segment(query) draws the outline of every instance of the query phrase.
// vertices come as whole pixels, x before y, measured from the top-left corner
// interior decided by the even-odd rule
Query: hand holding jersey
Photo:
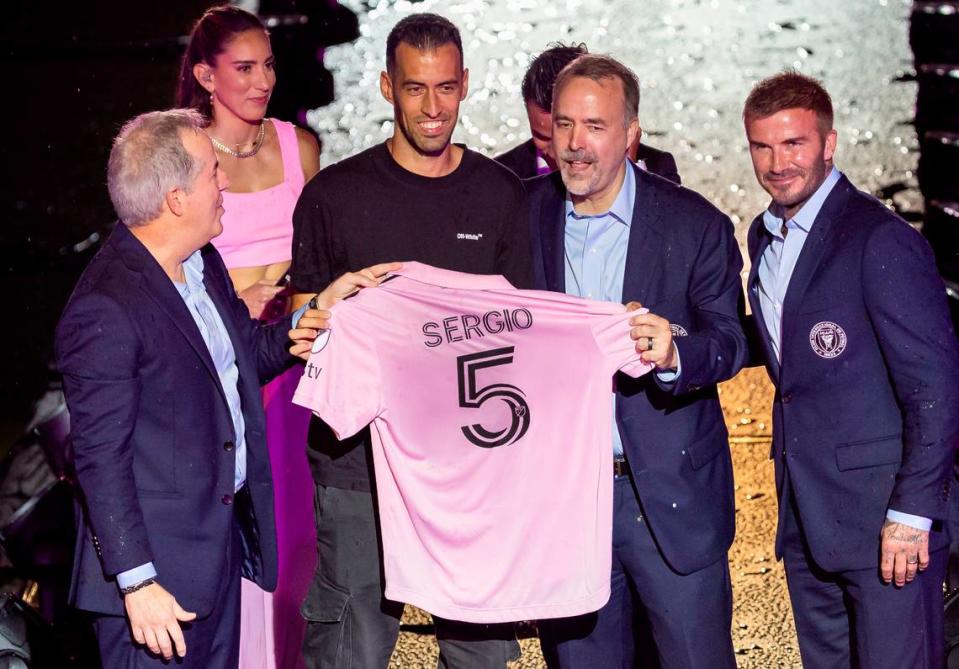
[[[325,289],[309,300],[316,308],[307,309],[300,318],[295,329],[290,330],[289,337],[294,343],[289,350],[291,354],[304,360],[308,360],[313,343],[319,333],[327,329],[330,316],[329,308],[338,301],[352,295],[362,288],[376,287],[390,272],[398,270],[403,266],[396,262],[377,264],[355,272],[349,272],[342,275]],[[295,304],[297,308],[307,301],[306,296],[296,296],[302,298]]]
[[[672,332],[671,325],[667,319],[647,311],[632,318],[629,324],[633,326],[629,336],[636,342],[636,352],[640,354],[642,361],[652,363],[659,370],[675,370],[678,365],[678,355],[672,340]],[[626,304],[627,311],[639,310],[643,306],[638,302],[632,301]]]

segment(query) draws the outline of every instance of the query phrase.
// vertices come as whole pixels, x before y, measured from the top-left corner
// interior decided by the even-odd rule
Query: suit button
[[[791,394],[786,393],[782,397],[782,403],[786,404],[790,403],[792,398]]]
[[[224,494],[221,499],[221,502],[225,505],[231,505],[233,501],[233,496],[229,494]]]
[[[224,450],[228,452],[232,451],[234,449],[235,445],[233,441],[226,441],[223,445]]]

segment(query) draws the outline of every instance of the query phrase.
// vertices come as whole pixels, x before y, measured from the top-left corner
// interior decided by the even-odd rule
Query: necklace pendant
[[[265,135],[265,124],[262,120],[259,126],[259,130],[250,150],[244,152],[240,151],[238,144],[236,150],[231,148],[212,135],[208,135],[215,149],[220,152],[231,156],[238,159],[248,158],[256,155],[262,145]]]

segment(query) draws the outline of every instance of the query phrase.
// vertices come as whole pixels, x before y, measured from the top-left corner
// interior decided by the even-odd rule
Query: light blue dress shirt
[[[825,201],[842,175],[834,166],[818,189],[792,218],[784,221],[781,208],[773,204],[763,215],[763,224],[771,238],[759,261],[757,289],[762,318],[770,337],[777,359],[781,362],[782,318],[782,309],[792,274],[810,231]],[[887,509],[887,519],[928,531],[932,523],[930,519]],[[784,236],[782,230],[784,223],[788,233]]]
[[[616,198],[607,212],[594,215],[581,215],[576,213],[570,195],[566,196],[564,246],[566,294],[596,300],[621,303],[630,229],[635,202],[636,184],[635,175],[630,163],[626,161],[625,179]],[[612,422],[613,450],[615,457],[623,457],[623,445],[615,417],[615,397],[614,393]],[[675,380],[679,372],[658,372],[660,380],[667,383]]]
[[[245,423],[238,387],[238,371],[234,349],[227,330],[203,283],[204,266],[200,250],[191,255],[183,264],[186,283],[174,282],[175,286],[186,304],[208,349],[226,398],[234,429],[235,457],[234,491],[238,491],[246,482],[246,456]],[[158,575],[152,562],[117,574],[117,582],[120,588],[125,588]],[[308,305],[304,305],[292,315],[294,328]]]

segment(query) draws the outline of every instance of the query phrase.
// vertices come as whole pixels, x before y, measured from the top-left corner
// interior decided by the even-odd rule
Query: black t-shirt
[[[527,208],[523,185],[508,169],[465,147],[460,165],[450,175],[434,178],[417,175],[399,167],[383,143],[320,171],[304,188],[293,215],[294,228],[291,279],[295,292],[318,292],[343,273],[388,261],[418,261],[449,270],[482,274],[502,274],[517,288],[531,287]],[[369,430],[339,442],[326,425],[314,417],[309,430],[308,454],[315,481],[327,486],[370,491]]]

